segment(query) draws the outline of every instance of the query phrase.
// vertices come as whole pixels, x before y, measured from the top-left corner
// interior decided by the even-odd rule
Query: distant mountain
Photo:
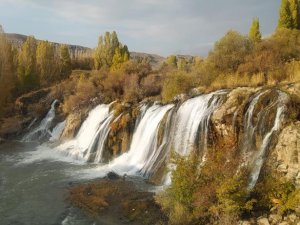
[[[75,57],[74,58],[79,55],[90,56],[92,55],[92,49],[90,48],[85,47],[77,45],[71,45],[67,44],[69,48],[71,57]],[[21,46],[26,40],[28,36],[20,34],[10,33],[6,33],[7,40],[14,46],[18,48],[22,47]],[[60,43],[52,42],[55,46],[59,47]],[[39,39],[38,41],[40,41]]]
[[[130,55],[131,59],[136,60],[145,60],[149,62],[154,69],[155,69],[159,68],[166,59],[166,58],[157,54],[151,54],[139,52],[130,52]],[[78,55],[85,56],[92,56],[93,49],[86,47],[78,45],[72,45],[66,44],[69,46],[70,54],[72,58],[76,58]],[[21,46],[26,40],[28,36],[20,34],[10,33],[6,33],[6,36],[9,42],[14,46],[18,48],[22,47]],[[188,61],[190,61],[193,57],[194,56],[186,55],[177,55],[178,58],[184,58]],[[52,43],[58,47],[59,47],[60,43],[52,42]]]
[[[152,54],[137,52],[130,52],[130,57],[135,60],[146,60],[150,63],[153,68],[157,68],[167,59],[161,56],[156,54]]]

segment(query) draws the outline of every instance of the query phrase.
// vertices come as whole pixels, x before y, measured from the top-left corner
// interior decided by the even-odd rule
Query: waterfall
[[[93,140],[84,156],[87,161],[91,161],[99,163],[102,159],[102,156],[104,145],[110,130],[110,123],[113,118],[113,113],[111,113],[101,124],[99,128],[94,136]]]
[[[65,127],[66,121],[64,121],[59,123],[53,128],[53,129],[51,133],[51,136],[50,141],[55,141],[59,140],[60,137]]]
[[[167,158],[169,152],[171,139],[172,130],[172,124],[174,112],[174,108],[168,112],[168,114],[165,126],[164,125],[164,130],[162,142],[156,151],[153,151],[153,152],[150,157],[146,164],[142,167],[141,173],[144,177],[148,178],[157,171]]]
[[[155,104],[146,110],[133,135],[132,141],[128,152],[124,153],[120,156],[112,161],[108,166],[109,169],[115,171],[120,174],[125,174],[123,173],[134,175],[141,172],[141,170],[146,171],[150,171],[153,164],[151,161],[155,155],[159,155],[159,151],[161,150],[158,145],[157,141],[159,126],[162,120],[166,114],[174,105],[170,105],[162,106]]]
[[[259,113],[262,118],[266,120],[266,116],[272,108],[272,106],[277,106],[275,119],[274,120],[273,127],[263,136],[262,143],[254,157],[254,163],[253,163],[251,172],[250,177],[250,181],[248,187],[249,190],[253,189],[258,179],[261,169],[263,165],[268,148],[273,134],[280,129],[281,123],[282,120],[284,116],[284,112],[286,111],[286,104],[288,100],[288,96],[284,93],[280,91],[277,91],[278,95],[277,101],[273,102]],[[258,100],[254,99],[255,103],[256,104]],[[253,127],[252,125],[252,129],[255,130]],[[260,95],[258,95],[258,99]],[[263,133],[262,131],[259,133]],[[250,110],[253,111],[253,109]],[[263,129],[263,127],[260,128]]]
[[[199,137],[199,147],[205,151],[207,139],[207,135],[210,116],[215,109],[220,105],[223,95],[227,93],[226,91],[219,91],[213,93],[199,96],[188,100],[181,105],[177,112],[177,115],[175,119],[175,132],[173,142],[173,146],[175,151],[181,155],[188,155],[190,151],[195,145]]]
[[[52,136],[51,135],[50,129],[53,124],[52,123],[55,117],[55,105],[56,105],[58,101],[56,100],[54,100],[51,105],[51,107],[44,119],[40,122],[39,126],[34,129],[23,137],[22,141],[28,142],[31,141],[38,141],[46,139],[48,139]]]
[[[101,128],[103,128],[102,123],[106,121],[112,115],[109,111],[110,105],[101,104],[89,112],[87,119],[83,123],[78,133],[74,139],[67,142],[55,148],[58,150],[64,152],[69,155],[78,159],[85,159],[85,160],[89,159],[89,154],[95,149],[89,146],[94,146],[96,142],[99,143],[102,138],[99,136],[101,132]],[[105,127],[107,130],[108,128],[106,125]],[[105,138],[107,137],[102,137]]]
[[[243,149],[244,153],[248,153],[246,152],[250,151],[255,148],[254,146],[255,140],[254,142],[255,137],[254,136],[256,127],[255,126],[253,123],[253,115],[255,107],[259,100],[261,96],[268,92],[266,91],[262,91],[264,92],[260,92],[254,96],[254,97],[251,101],[245,115],[244,128],[244,140]]]

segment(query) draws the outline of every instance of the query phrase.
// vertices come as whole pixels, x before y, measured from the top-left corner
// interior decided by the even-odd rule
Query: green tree
[[[23,44],[19,53],[18,58],[18,87],[20,91],[20,92],[24,92],[32,90],[38,87],[39,85],[39,79],[37,70],[36,59],[36,53],[37,45],[36,40],[33,36],[29,36]]]
[[[255,43],[260,42],[261,40],[262,34],[261,36],[260,27],[259,19],[258,18],[254,18],[249,32],[249,38]]]
[[[68,46],[66,45],[61,45],[60,48],[60,58],[61,74],[62,78],[67,77],[69,76],[72,70],[71,64],[71,60]]]
[[[125,62],[128,61],[130,58],[130,53],[128,49],[128,46],[126,45],[125,44],[122,50],[123,58],[124,63]]]
[[[99,69],[103,67],[109,68],[112,67],[113,63],[114,55],[119,53],[122,57],[122,61],[124,62],[128,60],[129,60],[129,53],[128,48],[125,44],[124,48],[123,46],[119,41],[117,34],[114,30],[112,33],[108,32],[106,32],[104,36],[100,36],[98,41],[98,45],[95,51],[94,56],[94,63],[95,69]],[[119,55],[115,57],[119,58]],[[115,61],[116,63],[116,58]]]
[[[300,20],[299,16],[300,18],[299,11],[299,1],[297,0],[290,0],[290,9],[292,20],[292,25],[294,29],[300,29],[299,18]]]
[[[57,60],[56,52],[55,48],[53,44],[48,42],[49,41],[40,41],[37,47],[37,54],[36,52],[37,58],[37,65],[39,73],[41,85],[45,85],[49,84],[55,80],[57,79],[58,74],[59,70]]]
[[[115,53],[112,60],[112,64],[111,68],[112,70],[116,70],[120,69],[121,66],[124,61],[124,57],[122,55],[120,48],[116,48],[115,51]]]
[[[279,19],[278,28],[285,28],[292,29],[294,24],[293,23],[293,19],[291,9],[290,1],[288,0],[282,0],[281,6],[280,9],[280,15]]]

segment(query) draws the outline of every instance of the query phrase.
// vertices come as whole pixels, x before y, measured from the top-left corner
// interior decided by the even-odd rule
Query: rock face
[[[296,183],[300,184],[300,123],[299,121],[289,125],[283,129],[279,136],[278,141],[273,154],[277,162],[277,170],[285,174],[290,179],[296,179]]]
[[[29,117],[13,116],[15,117],[6,118],[1,121],[0,130],[0,138],[11,139],[18,137],[27,126],[29,125],[33,118]]]
[[[66,124],[63,132],[60,139],[63,140],[67,140],[73,138],[76,134],[79,129],[81,124],[83,120],[82,119],[82,113],[78,112],[73,113],[69,114],[66,120]]]
[[[244,109],[247,103],[250,96],[255,93],[256,89],[252,88],[238,88],[231,91],[227,96],[227,98],[221,106],[213,113],[212,118],[212,122],[215,128],[215,130],[219,139],[230,140],[238,141],[241,126],[243,126],[243,119]]]

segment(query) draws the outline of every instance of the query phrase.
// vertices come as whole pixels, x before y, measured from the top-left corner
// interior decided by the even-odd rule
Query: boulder
[[[109,172],[106,176],[109,180],[115,180],[120,179],[120,177],[117,173],[113,172]]]

